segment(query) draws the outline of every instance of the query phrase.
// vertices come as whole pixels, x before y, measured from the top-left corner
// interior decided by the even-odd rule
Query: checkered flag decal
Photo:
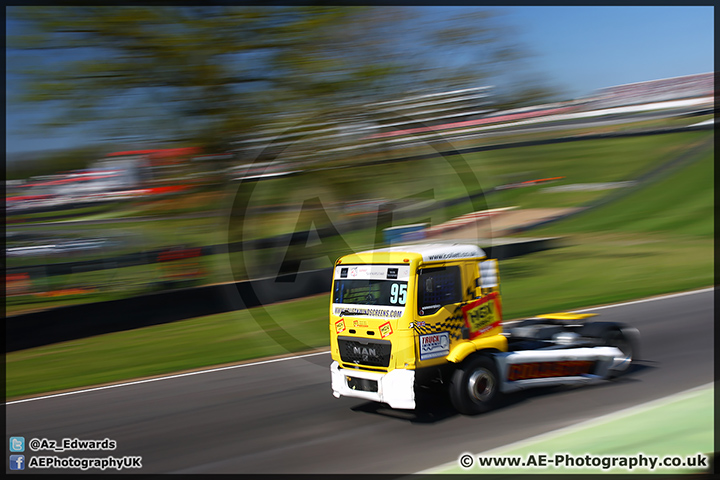
[[[429,324],[421,321],[413,323],[413,330],[419,334],[425,334],[436,333],[444,331],[448,331],[450,337],[456,340],[461,340],[461,328],[465,326],[464,318],[462,312],[462,305],[456,305],[453,315],[441,322],[433,324]],[[417,325],[421,322],[421,326]]]

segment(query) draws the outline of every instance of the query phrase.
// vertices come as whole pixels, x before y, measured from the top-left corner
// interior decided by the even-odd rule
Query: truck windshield
[[[333,302],[339,304],[366,305],[397,306],[404,306],[406,302],[407,292],[407,281],[375,280],[359,280],[341,279],[335,281],[334,288]]]
[[[336,267],[332,294],[335,314],[340,315],[352,314],[357,315],[364,315],[380,318],[399,318],[403,314],[408,295],[407,291],[410,271],[409,265],[342,265]]]

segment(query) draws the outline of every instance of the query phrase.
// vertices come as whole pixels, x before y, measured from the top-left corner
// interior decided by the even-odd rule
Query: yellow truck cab
[[[437,379],[447,385],[453,406],[461,412],[470,414],[483,412],[495,406],[501,394],[530,386],[552,383],[577,383],[610,376],[627,368],[636,349],[635,332],[628,326],[606,322],[581,324],[588,314],[556,314],[514,323],[515,336],[503,331],[502,308],[497,260],[487,258],[479,246],[468,244],[437,243],[398,246],[355,253],[341,257],[334,266],[330,311],[331,365],[332,390],[335,397],[345,396],[381,402],[399,409],[416,409],[416,388]],[[617,346],[608,343],[612,336]]]

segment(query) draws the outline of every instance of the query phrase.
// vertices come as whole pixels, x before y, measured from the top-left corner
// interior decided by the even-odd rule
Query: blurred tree
[[[536,79],[531,82],[525,81],[514,82],[505,92],[496,94],[494,103],[494,107],[501,110],[537,105],[549,102],[555,102],[569,100],[561,89],[539,79]]]
[[[60,172],[86,168],[91,163],[99,158],[106,152],[106,148],[90,145],[70,149],[39,153],[39,152],[14,155],[11,161],[7,161],[5,173],[7,180],[27,179],[34,176],[51,174]]]
[[[415,91],[439,91],[466,86],[481,86],[498,71],[505,71],[524,55],[505,29],[495,25],[490,11],[480,11],[454,16],[436,16],[411,8],[323,7],[123,7],[89,6],[65,7],[8,7],[7,17],[18,24],[20,34],[8,36],[8,52],[21,51],[21,55],[8,54],[8,63],[21,91],[20,102],[38,102],[59,115],[47,124],[54,127],[90,122],[104,128],[103,133],[112,138],[127,138],[204,145],[207,152],[227,151],[240,133],[296,124],[310,117],[319,123],[344,121],[353,107]]]

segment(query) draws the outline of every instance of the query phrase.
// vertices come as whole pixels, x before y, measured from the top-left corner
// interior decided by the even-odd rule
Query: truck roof
[[[382,253],[393,254],[391,253],[413,254],[421,256],[423,262],[435,261],[452,260],[468,258],[483,258],[487,256],[481,248],[476,245],[471,244],[449,243],[428,243],[424,244],[400,245],[378,249],[358,252],[357,255]]]

